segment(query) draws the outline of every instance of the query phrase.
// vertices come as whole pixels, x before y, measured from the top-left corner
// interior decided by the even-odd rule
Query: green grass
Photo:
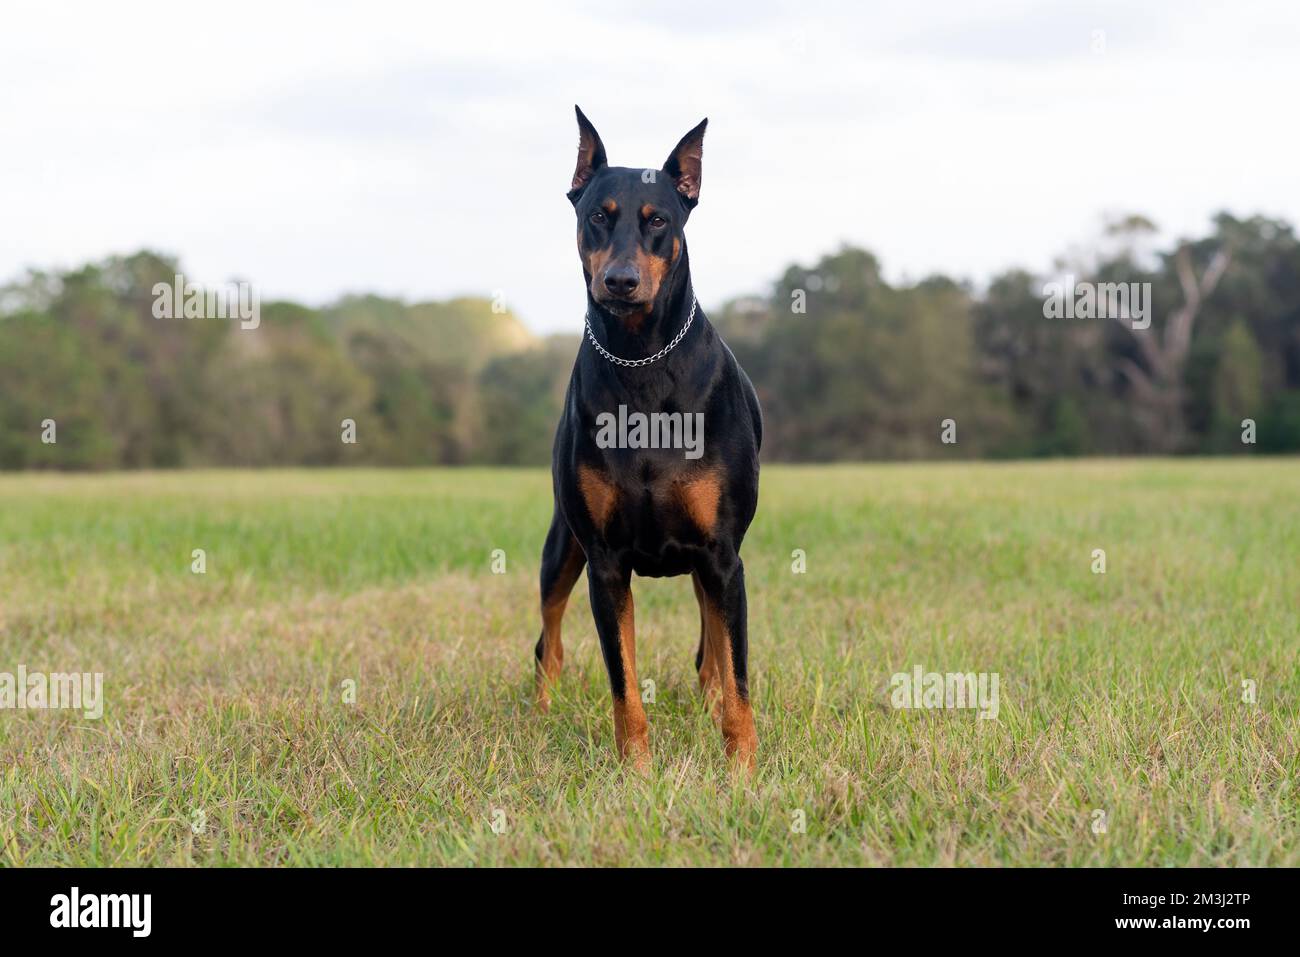
[[[64,711],[0,711],[0,861],[10,865],[739,864],[1299,865],[1300,464],[1282,459],[844,467],[765,469],[760,510],[744,549],[750,597],[751,680],[761,748],[753,778],[732,775],[694,679],[697,610],[685,579],[636,581],[639,674],[657,687],[650,714],[653,769],[647,780],[623,772],[614,757],[607,685],[581,580],[565,622],[566,672],[549,715],[531,707],[537,559],[550,513],[549,476],[540,470],[218,472],[90,476],[0,475],[0,670],[104,671],[106,711],[98,722]],[[999,673],[999,720],[955,710],[893,710],[889,678],[918,664],[933,670]],[[207,574],[190,573],[193,548],[207,550]],[[791,573],[791,550],[807,551],[807,574]],[[1092,574],[1092,549],[1106,549],[1107,574]],[[1257,704],[1242,702],[1242,678],[1257,682]],[[506,552],[507,573],[491,574],[490,553]],[[1095,809],[1107,812],[1107,832],[1092,833]],[[356,704],[342,702],[345,680],[356,681]],[[806,815],[806,834],[790,830],[796,810]],[[505,833],[491,829],[493,811],[504,811]]]

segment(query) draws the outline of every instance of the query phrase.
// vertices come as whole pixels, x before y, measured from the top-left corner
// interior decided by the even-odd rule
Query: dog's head
[[[579,108],[575,107],[580,135],[577,164],[568,195],[577,212],[577,243],[590,294],[600,305],[635,325],[637,316],[649,315],[685,249],[684,226],[698,200],[701,177],[702,144],[707,118],[683,137],[659,170],[607,166],[605,149],[597,132]]]

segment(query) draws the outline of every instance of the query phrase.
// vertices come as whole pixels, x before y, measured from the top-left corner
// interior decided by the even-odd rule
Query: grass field
[[[549,715],[532,708],[537,558],[550,514],[549,476],[540,470],[217,472],[88,476],[0,475],[0,671],[103,671],[106,706],[98,722],[67,711],[0,711],[0,860],[9,865],[638,864],[1065,865],[1300,864],[1300,462],[1235,460],[766,468],[760,510],[744,549],[750,593],[751,677],[761,751],[753,778],[732,775],[695,684],[698,614],[686,579],[635,582],[640,678],[652,680],[650,777],[624,774],[614,758],[607,684],[581,580],[565,622],[566,673]],[[962,710],[894,710],[889,678],[918,664],[931,671],[997,672],[1001,708],[996,722]],[[191,573],[191,552],[206,550],[206,574]],[[506,573],[491,573],[492,550],[505,551]],[[1092,573],[1095,548],[1106,550],[1107,573]],[[806,574],[792,572],[793,550],[806,551]],[[1243,701],[1243,678],[1255,682],[1256,703]]]

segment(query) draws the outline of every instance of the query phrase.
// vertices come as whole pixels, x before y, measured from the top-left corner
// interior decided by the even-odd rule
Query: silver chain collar
[[[584,315],[584,321],[588,338],[599,353],[605,358],[614,364],[629,367],[638,367],[648,365],[657,361],[674,349],[679,343],[691,326],[696,311],[697,301],[692,291],[692,305],[686,322],[670,342],[658,352],[652,356],[634,360],[625,359],[611,353],[602,346],[596,338],[592,329],[589,319],[589,313]]]

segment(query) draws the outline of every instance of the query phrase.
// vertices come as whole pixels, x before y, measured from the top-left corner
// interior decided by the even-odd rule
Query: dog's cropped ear
[[[663,171],[673,179],[677,190],[691,209],[697,205],[700,188],[702,169],[702,143],[708,120],[705,118],[681,139],[664,164]]]
[[[597,131],[578,106],[574,105],[580,134],[577,162],[568,196],[571,201],[575,203],[586,185],[599,170],[608,164],[605,149]]]

